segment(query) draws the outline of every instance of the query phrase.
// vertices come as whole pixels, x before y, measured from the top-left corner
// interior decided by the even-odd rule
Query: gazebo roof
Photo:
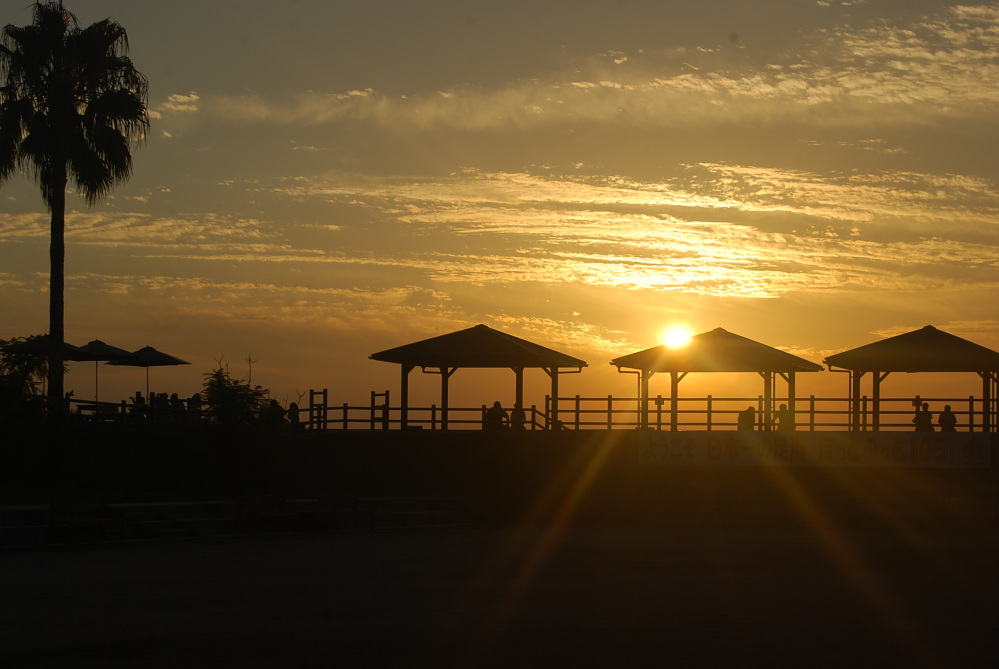
[[[982,372],[999,371],[999,353],[987,348],[930,326],[926,326],[921,329],[902,334],[829,356],[823,361],[830,367],[863,372]]]
[[[370,359],[418,367],[489,368],[581,368],[588,365],[585,361],[491,328],[482,324],[473,327],[419,341],[369,355]]]
[[[708,332],[695,335],[686,346],[674,349],[661,345],[614,359],[610,363],[620,368],[638,369],[655,372],[815,372],[824,369],[820,365],[769,346],[729,332],[720,327]]]

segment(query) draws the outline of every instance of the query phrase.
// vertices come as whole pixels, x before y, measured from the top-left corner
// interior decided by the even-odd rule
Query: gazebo
[[[678,384],[690,372],[755,372],[764,378],[764,429],[769,429],[773,406],[773,394],[776,377],[780,376],[787,382],[790,410],[794,412],[795,376],[797,372],[822,372],[822,366],[791,354],[727,331],[719,328],[693,336],[688,344],[679,348],[671,348],[661,345],[611,360],[620,372],[623,368],[641,370],[641,428],[648,428],[649,379],[656,373],[669,373],[671,377],[671,430],[678,430]]]
[[[526,368],[540,368],[551,377],[552,398],[558,398],[558,379],[562,369],[573,368],[577,374],[588,364],[584,361],[480,324],[473,327],[382,351],[368,356],[373,360],[401,364],[401,428],[407,428],[409,400],[409,373],[418,366],[425,373],[441,374],[442,429],[447,429],[449,400],[448,381],[458,368],[511,368],[516,376],[515,403],[523,405],[523,373]],[[550,418],[552,425],[557,421],[557,404],[553,403]]]
[[[983,382],[983,431],[988,432],[994,427],[992,404],[999,375],[999,353],[931,326],[912,331],[829,356],[823,361],[832,372],[836,368],[850,372],[852,430],[861,430],[860,417],[861,379],[865,374],[872,373],[873,430],[880,430],[880,384],[891,372],[971,372],[979,375]]]

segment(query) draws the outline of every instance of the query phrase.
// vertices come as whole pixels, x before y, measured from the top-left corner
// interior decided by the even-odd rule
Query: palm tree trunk
[[[60,182],[55,185],[51,203],[50,262],[50,280],[49,339],[50,346],[48,362],[48,402],[50,415],[54,418],[62,416],[66,410],[63,397],[64,389],[64,320],[65,228],[65,190],[67,179],[64,173]]]

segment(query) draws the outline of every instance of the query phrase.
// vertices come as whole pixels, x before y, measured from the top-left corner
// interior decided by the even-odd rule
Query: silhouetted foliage
[[[218,369],[205,374],[203,398],[206,406],[204,412],[209,421],[230,428],[242,428],[256,425],[262,412],[268,404],[268,391],[260,386],[252,386],[243,380],[235,379],[229,374],[228,365],[220,363]]]
[[[21,420],[40,415],[43,405],[42,390],[48,367],[48,338],[45,334],[0,341],[0,421],[16,418]]]
[[[148,82],[127,57],[128,41],[124,28],[108,18],[81,29],[75,16],[64,8],[61,2],[35,2],[32,25],[21,27],[7,24],[0,35],[0,183],[26,168],[40,186],[44,202],[51,213],[50,278],[50,323],[48,393],[51,408],[62,406],[63,382],[65,225],[66,186],[71,179],[91,206],[109,192],[115,183],[128,179],[132,170],[130,143],[144,139],[149,123],[146,105]]]

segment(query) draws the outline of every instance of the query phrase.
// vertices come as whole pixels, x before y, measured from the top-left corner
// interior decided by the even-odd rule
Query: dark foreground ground
[[[298,535],[245,540],[0,552],[0,666],[7,667],[554,667],[993,667],[999,650],[999,541],[993,532],[935,529],[698,528],[649,524],[640,526],[513,529],[477,528],[441,532]]]

